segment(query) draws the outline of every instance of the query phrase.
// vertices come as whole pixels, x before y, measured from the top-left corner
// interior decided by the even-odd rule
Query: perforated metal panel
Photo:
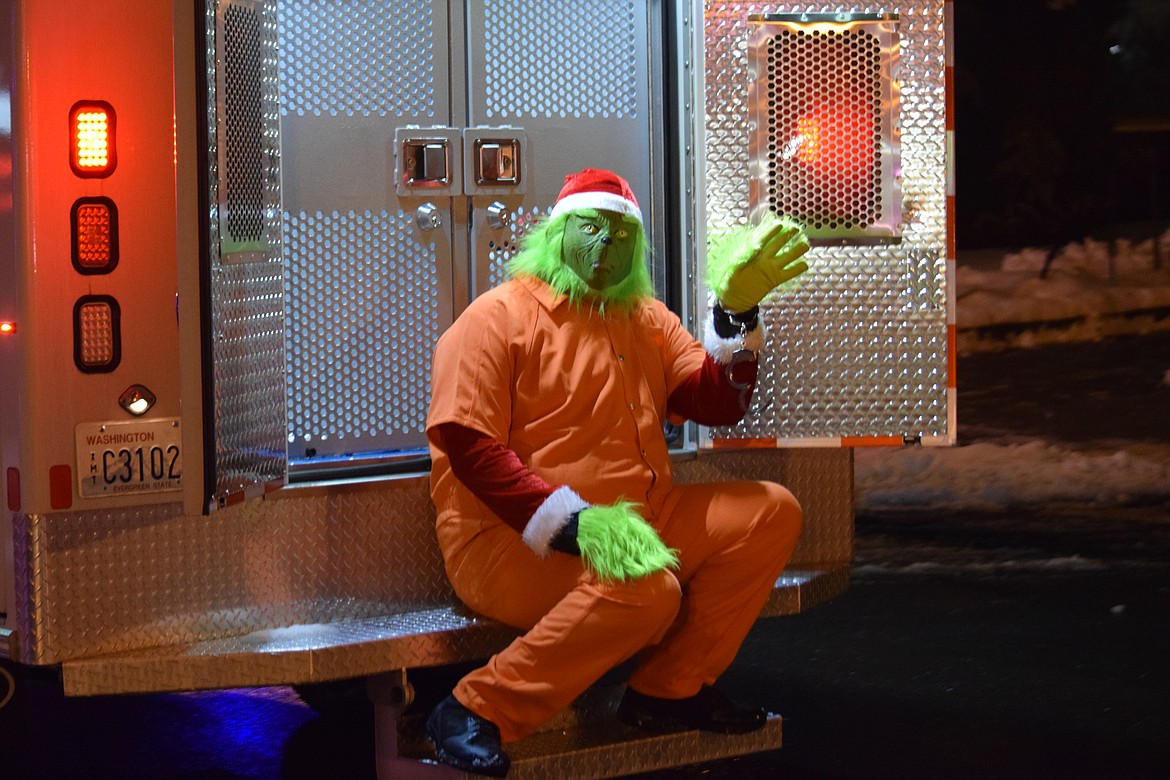
[[[521,117],[637,117],[639,110],[639,71],[645,67],[644,56],[639,56],[639,27],[645,23],[645,3],[626,0],[619,2],[597,2],[593,0],[570,0],[566,2],[534,2],[530,0],[484,0],[486,54],[485,69],[485,117],[491,120]]]
[[[897,163],[898,146],[896,69],[897,43],[895,14],[853,15],[849,22],[839,22],[837,16],[770,14],[751,17],[752,100],[759,129],[753,136],[753,157],[766,161],[764,200],[773,211],[801,220],[810,239],[835,239],[843,243],[898,238],[901,207]]]
[[[214,11],[213,43],[216,55],[213,66],[218,174],[218,197],[219,261],[224,262],[264,262],[272,259],[272,248],[279,245],[279,228],[267,217],[279,205],[279,145],[270,133],[275,127],[275,101],[274,14],[260,2],[237,0],[219,4]]]
[[[523,194],[471,198],[473,291],[476,295],[503,281],[503,266],[535,219],[549,211],[567,175],[586,167],[611,168],[627,178],[640,202],[651,241],[662,232],[661,193],[662,177],[653,175],[663,150],[655,143],[654,96],[651,64],[658,45],[653,39],[650,6],[645,0],[479,0],[467,4],[469,126],[522,126],[528,138],[528,178]],[[507,229],[491,229],[485,218],[485,209],[498,197],[512,217]],[[662,279],[662,272],[654,268],[655,281]],[[657,262],[669,262],[659,252]]]
[[[489,263],[488,286],[493,287],[506,280],[505,265],[519,250],[523,238],[539,219],[546,215],[552,209],[528,209],[521,207],[510,214],[506,231],[506,238],[502,236],[492,236],[487,239],[487,256]]]
[[[275,13],[274,3],[210,0],[206,6],[209,122],[208,137],[212,215],[210,222],[210,276],[215,449],[215,497],[221,504],[237,493],[249,493],[284,480],[287,460],[284,432],[283,285],[279,215],[280,191],[280,141],[277,108]]]
[[[410,117],[435,116],[435,80],[444,70],[436,67],[436,56],[444,54],[445,47],[437,47],[433,31],[438,20],[430,1],[340,3],[323,0],[282,0],[279,4],[279,30],[282,59],[282,115]],[[413,85],[408,89],[387,88],[403,77]]]
[[[615,168],[633,182],[648,217],[661,218],[653,203],[647,3],[628,0],[571,3],[488,0],[453,5],[435,0],[376,0],[356,5],[300,0],[278,0],[281,139],[284,151],[283,194],[287,388],[285,399],[289,453],[297,468],[414,451],[424,446],[431,352],[435,341],[469,297],[504,281],[503,265],[517,252],[521,237],[554,202],[566,174],[587,165]],[[521,147],[524,178],[516,187],[474,185],[468,152],[470,133],[502,138],[536,137]],[[448,142],[449,183],[440,189],[403,186],[395,173],[402,162],[395,138],[416,133]],[[509,218],[495,228],[486,221],[488,206]],[[439,219],[434,227],[418,218],[420,208]]]
[[[388,435],[400,442],[422,440],[429,393],[430,354],[441,330],[437,307],[426,302],[434,300],[439,284],[434,246],[417,241],[410,214],[400,211],[286,214],[285,233],[287,325],[289,445],[313,454],[320,442],[336,450],[368,449],[385,444]]]
[[[712,438],[751,438],[816,442],[851,437],[919,437],[949,442],[946,276],[946,154],[944,67],[944,3],[938,0],[889,4],[883,10],[896,16],[903,55],[898,72],[902,211],[900,244],[885,246],[820,246],[809,252],[810,272],[765,300],[761,313],[769,333],[753,409],[738,427],[707,432]],[[746,128],[754,126],[756,111],[749,98],[753,82],[748,41],[753,31],[749,16],[765,12],[841,14],[836,4],[819,3],[777,6],[743,2],[710,2],[705,5],[706,190],[709,227],[716,230],[747,222],[756,209],[767,208],[769,161],[753,157],[752,148],[768,148],[767,126],[755,128],[764,138],[754,142]]]
[[[281,129],[286,156],[283,212],[288,391],[285,400],[288,445],[293,461],[320,463],[327,458],[425,447],[424,423],[429,395],[430,355],[439,334],[451,319],[452,216],[449,197],[399,197],[393,184],[395,129],[408,125],[445,125],[450,121],[448,20],[446,4],[425,0],[381,0],[357,4],[296,0],[279,0],[278,9]],[[416,223],[414,210],[427,200],[443,211],[443,227],[426,233]]]

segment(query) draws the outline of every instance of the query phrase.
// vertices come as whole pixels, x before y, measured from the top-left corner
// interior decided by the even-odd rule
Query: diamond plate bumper
[[[66,661],[61,665],[65,694],[73,696],[153,692],[317,682],[374,675],[393,669],[443,665],[490,656],[517,635],[514,629],[456,607],[439,607],[367,619],[260,630],[243,635]],[[847,588],[847,568],[786,572],[780,578],[761,616],[776,616],[796,613],[827,600]]]

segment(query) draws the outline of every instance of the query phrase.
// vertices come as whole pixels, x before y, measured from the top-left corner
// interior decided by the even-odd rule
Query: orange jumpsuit
[[[520,277],[479,296],[440,339],[434,355],[431,404],[427,424],[433,464],[431,482],[439,542],[455,592],[471,609],[528,632],[459,682],[453,694],[463,705],[499,726],[504,743],[519,739],[555,715],[610,668],[641,652],[628,684],[645,695],[683,699],[714,681],[730,664],[795,546],[801,523],[799,504],[785,488],[765,481],[675,486],[663,427],[671,394],[704,368],[705,350],[662,303],[650,298],[630,311],[575,306],[539,280]],[[548,484],[568,486],[591,505],[609,505],[623,499],[639,503],[642,515],[679,554],[680,567],[629,582],[599,583],[576,556],[555,552],[541,558],[454,474],[439,428],[452,422],[500,441]]]

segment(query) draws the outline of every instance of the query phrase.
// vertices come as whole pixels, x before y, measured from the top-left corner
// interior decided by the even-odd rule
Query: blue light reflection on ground
[[[315,780],[323,778],[373,779],[373,728],[367,713],[353,717],[323,718],[304,704],[290,687],[279,687],[157,694],[65,698],[53,675],[20,671],[14,699],[0,711],[0,779],[55,780],[74,777],[95,780]]]
[[[189,759],[205,765],[230,770],[233,775],[248,777],[279,777],[287,742],[297,730],[317,718],[316,714],[304,705],[290,688],[278,687],[181,693],[166,695],[181,712],[184,723],[182,738],[192,754]]]

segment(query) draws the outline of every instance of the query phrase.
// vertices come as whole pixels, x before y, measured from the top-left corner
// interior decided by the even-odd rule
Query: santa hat
[[[566,176],[565,183],[551,212],[552,217],[577,209],[587,208],[608,210],[632,216],[641,224],[642,218],[641,213],[634,195],[627,181],[611,171],[587,168],[577,173]]]

